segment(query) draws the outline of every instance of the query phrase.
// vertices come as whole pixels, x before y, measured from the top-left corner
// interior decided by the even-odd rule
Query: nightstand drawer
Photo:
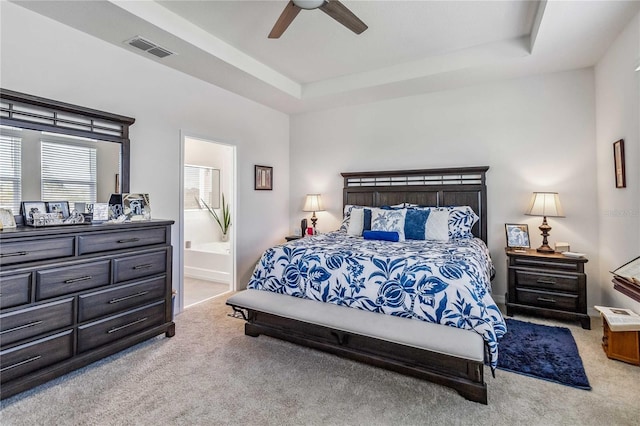
[[[564,291],[576,293],[578,290],[579,276],[575,275],[566,275],[562,274],[546,273],[538,271],[522,269],[518,269],[515,271],[516,277],[516,287],[526,287],[537,288],[554,291]]]
[[[578,295],[566,294],[540,291],[531,289],[517,288],[516,291],[517,303],[530,306],[560,310],[574,312],[578,311]]]

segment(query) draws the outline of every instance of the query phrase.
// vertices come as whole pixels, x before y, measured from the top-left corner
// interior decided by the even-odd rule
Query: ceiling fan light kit
[[[350,30],[359,35],[369,27],[362,21],[345,6],[340,2],[336,0],[290,0],[273,27],[268,37],[271,38],[279,38],[289,26],[301,10],[308,10],[319,9]]]

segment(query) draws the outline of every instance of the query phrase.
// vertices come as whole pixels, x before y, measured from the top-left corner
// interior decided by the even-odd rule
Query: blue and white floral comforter
[[[487,346],[492,370],[497,366],[498,340],[506,331],[506,323],[491,296],[490,277],[494,270],[487,247],[482,240],[475,238],[455,240],[451,242],[409,240],[401,242],[366,240],[339,231],[311,237],[266,249],[255,270],[247,288],[269,291],[376,312],[473,330],[483,337]]]

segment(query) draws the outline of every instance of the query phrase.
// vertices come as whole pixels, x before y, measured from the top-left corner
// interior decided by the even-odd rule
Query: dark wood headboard
[[[486,176],[489,166],[475,167],[370,172],[351,172],[341,173],[344,179],[343,200],[343,205],[349,204],[376,207],[406,203],[428,206],[440,207],[445,206],[470,206],[479,217],[479,221],[475,224],[472,231],[475,236],[487,242],[487,197]]]

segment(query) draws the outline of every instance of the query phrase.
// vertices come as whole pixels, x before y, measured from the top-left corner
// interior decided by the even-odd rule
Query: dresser
[[[508,316],[512,316],[516,313],[523,313],[551,318],[580,321],[582,328],[590,330],[590,319],[587,313],[587,277],[584,271],[584,265],[588,260],[584,258],[570,258],[558,253],[547,254],[538,252],[534,249],[527,249],[518,251],[507,249],[506,253],[508,258],[508,290],[505,297]]]
[[[64,226],[43,228],[22,227],[0,231],[0,398],[6,398],[163,333],[168,337],[175,335],[175,326],[172,320],[172,266],[171,221],[152,220],[132,223]]]

